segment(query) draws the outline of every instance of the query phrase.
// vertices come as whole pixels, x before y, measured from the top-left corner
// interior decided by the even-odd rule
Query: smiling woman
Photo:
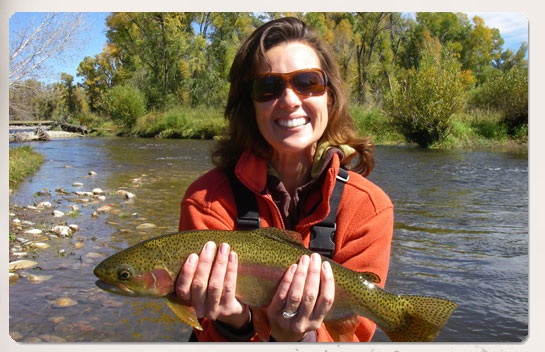
[[[341,78],[330,51],[314,31],[296,18],[282,18],[265,24],[255,30],[239,49],[230,70],[230,88],[225,114],[229,124],[227,135],[219,143],[213,155],[217,167],[199,178],[187,190],[181,204],[180,230],[207,229],[229,230],[246,229],[244,209],[256,214],[250,227],[274,227],[293,230],[301,234],[303,244],[316,253],[300,255],[285,272],[267,308],[251,310],[236,298],[238,259],[228,235],[223,243],[207,242],[200,254],[192,253],[182,267],[176,283],[176,294],[182,301],[195,307],[197,317],[201,319],[202,331],[195,331],[192,340],[207,341],[335,341],[323,323],[335,300],[335,281],[331,267],[318,253],[329,256],[338,263],[358,272],[373,272],[382,287],[386,279],[393,225],[393,207],[387,195],[364,177],[372,171],[374,146],[368,138],[361,138],[349,112]],[[376,325],[366,318],[354,316],[343,321],[343,341],[370,341]],[[332,232],[321,230],[327,219],[331,219]]]

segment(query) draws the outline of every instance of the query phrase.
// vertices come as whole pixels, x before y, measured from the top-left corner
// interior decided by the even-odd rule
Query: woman
[[[378,275],[382,287],[387,275],[393,224],[393,207],[388,197],[376,186],[364,178],[374,166],[373,145],[369,140],[358,138],[357,128],[348,112],[341,79],[332,57],[316,34],[296,18],[282,18],[259,27],[244,43],[235,57],[230,73],[230,89],[225,115],[229,122],[228,137],[221,141],[212,156],[217,167],[201,177],[188,188],[181,204],[180,231],[192,229],[234,229],[237,212],[234,196],[226,173],[231,169],[242,184],[256,195],[261,227],[276,227],[294,230],[301,234],[305,245],[309,246],[312,226],[326,218],[330,209],[330,199],[340,167],[352,167],[338,209],[333,260],[353,270],[374,272]],[[207,243],[200,254],[192,254],[184,264],[176,285],[176,293],[180,299],[194,306],[204,330],[196,333],[199,341],[260,341],[252,326],[252,315],[248,307],[240,303],[234,296],[237,268],[237,257],[227,244]],[[264,317],[270,325],[270,341],[333,341],[322,323],[334,300],[334,280],[330,266],[316,254],[303,256],[287,270]],[[352,341],[370,341],[376,324],[360,316]]]

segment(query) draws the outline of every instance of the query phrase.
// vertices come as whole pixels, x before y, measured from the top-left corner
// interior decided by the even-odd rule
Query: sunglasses
[[[257,102],[266,102],[280,97],[284,91],[287,84],[297,95],[306,97],[311,96],[318,96],[325,93],[327,86],[327,76],[323,70],[316,68],[293,71],[289,73],[266,73],[257,75],[252,81],[251,88],[252,98]]]

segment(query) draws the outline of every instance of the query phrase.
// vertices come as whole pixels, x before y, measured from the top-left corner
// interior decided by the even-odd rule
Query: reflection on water
[[[208,141],[101,138],[88,138],[34,143],[34,147],[45,156],[46,162],[37,174],[23,184],[10,199],[10,206],[31,204],[42,199],[33,195],[46,187],[54,193],[49,199],[60,211],[75,203],[74,195],[58,195],[53,190],[60,187],[67,191],[88,190],[98,187],[106,191],[107,200],[103,203],[80,204],[80,217],[59,220],[81,226],[74,238],[51,240],[49,248],[33,259],[39,262],[40,275],[53,275],[51,280],[34,284],[24,279],[10,286],[10,331],[21,341],[139,341],[187,341],[191,329],[178,321],[160,300],[126,298],[106,293],[95,286],[92,269],[103,257],[151,236],[177,230],[179,203],[185,190],[192,181],[211,167],[208,151],[214,142]],[[394,238],[389,276],[386,287],[396,293],[440,296],[454,300],[460,305],[437,341],[497,342],[520,341],[527,335],[528,315],[528,171],[527,154],[483,151],[469,152],[426,151],[406,148],[378,147],[376,153],[376,167],[370,178],[388,193],[396,207]],[[60,308],[54,304],[60,296],[76,300],[76,305]],[[92,213],[104,203],[116,210],[93,218]],[[113,192],[122,188],[136,194],[135,200],[127,200]],[[138,230],[137,225],[149,222],[158,226],[152,230]],[[373,341],[388,341],[387,337],[378,329]],[[83,183],[83,188],[71,186],[75,181]],[[84,243],[83,247],[75,248],[75,241]],[[57,255],[60,248],[66,250],[62,256]],[[88,176],[90,170],[97,172],[96,176]]]

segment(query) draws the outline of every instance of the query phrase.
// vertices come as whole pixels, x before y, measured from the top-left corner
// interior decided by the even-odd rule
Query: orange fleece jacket
[[[337,227],[333,260],[355,271],[376,273],[380,278],[379,286],[383,287],[387,276],[393,228],[393,206],[389,198],[379,187],[360,175],[349,171],[350,178],[345,186],[336,221]],[[179,230],[210,229],[234,230],[237,213],[236,206],[227,176],[220,169],[214,168],[199,178],[188,188],[182,201]],[[281,214],[266,187],[267,175],[267,161],[245,151],[241,156],[235,168],[235,173],[242,183],[256,194],[262,227],[273,227],[285,228]],[[295,230],[302,235],[303,242],[308,249],[311,227],[324,219],[329,212],[329,201],[340,165],[339,157],[335,154],[325,174],[324,182],[310,194],[303,205],[306,215],[316,203],[320,202],[313,213],[299,220]],[[217,331],[213,322],[205,318],[200,321],[204,331],[196,331],[199,341],[212,341],[222,342],[229,341]],[[365,317],[359,317],[360,323],[353,337],[354,342],[370,341],[375,331],[376,324]],[[332,342],[332,338],[323,325],[317,332],[317,342]],[[256,334],[250,341],[261,341]]]

